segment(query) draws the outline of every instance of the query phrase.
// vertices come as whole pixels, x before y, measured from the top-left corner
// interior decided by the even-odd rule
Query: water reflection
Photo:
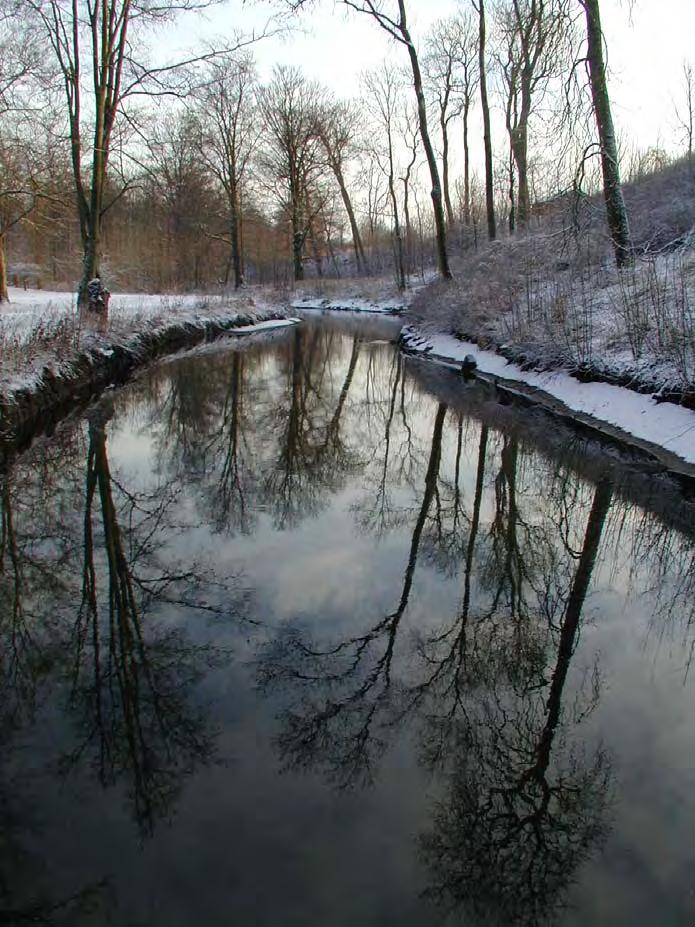
[[[43,889],[45,863],[29,846],[44,827],[38,812],[47,779],[80,780],[91,769],[101,786],[121,790],[141,837],[152,836],[157,822],[170,817],[184,779],[213,759],[215,732],[193,690],[204,671],[228,658],[222,647],[196,641],[171,619],[174,612],[213,616],[219,621],[244,617],[245,596],[232,573],[220,581],[194,563],[173,555],[172,540],[181,529],[177,507],[182,490],[175,482],[162,480],[142,491],[111,470],[106,429],[115,409],[105,400],[88,414],[85,439],[74,433],[3,476],[1,488],[0,581],[0,737],[4,758],[0,772],[0,811],[3,821],[0,886],[5,923],[82,923],[83,914],[90,924],[108,884],[101,878],[67,892]],[[24,753],[17,750],[35,736],[37,758],[20,774]]]
[[[211,923],[221,923],[252,881],[267,844],[282,858],[301,852],[305,835],[293,831],[276,847],[279,822],[307,816],[319,794],[340,821],[323,839],[358,846],[355,828],[336,809],[369,807],[378,827],[389,826],[368,795],[397,795],[406,834],[398,848],[410,862],[412,900],[400,923],[438,922],[442,910],[477,923],[562,921],[566,905],[586,903],[585,872],[625,836],[619,822],[626,748],[610,687],[632,694],[639,660],[666,659],[684,701],[693,641],[695,550],[685,502],[668,485],[643,479],[572,433],[501,406],[491,391],[426,374],[362,330],[309,324],[284,334],[273,346],[187,357],[161,366],[25,455],[1,478],[0,508],[0,813],[7,824],[0,862],[0,897],[7,912],[40,912],[48,924],[96,893],[116,923],[147,920],[147,904],[129,882],[126,861],[75,865],[69,879],[39,880],[42,845],[65,848],[51,818],[51,796],[60,783],[61,805],[75,815],[85,795],[92,808],[108,809],[107,839],[114,833],[126,858],[152,845],[181,859],[205,838],[197,822],[218,817],[228,832],[253,834],[247,853],[236,854],[234,879],[221,861],[196,878],[219,882]],[[386,879],[367,896],[373,911],[397,910]],[[258,923],[278,923],[279,909],[255,896],[252,907]],[[308,901],[326,873],[310,867],[296,889]],[[173,901],[152,922],[179,923]],[[620,617],[633,608],[640,617],[624,632]],[[272,826],[259,824],[265,804],[276,809]],[[610,648],[602,645],[608,630],[618,635]],[[125,898],[131,914],[114,914]]]
[[[436,806],[433,828],[421,838],[432,881],[430,891],[439,899],[467,903],[484,923],[539,924],[557,912],[580,864],[596,850],[610,823],[609,806],[611,773],[608,755],[600,746],[588,750],[577,737],[580,721],[596,707],[599,697],[598,675],[575,693],[569,711],[565,705],[567,680],[580,629],[581,617],[611,499],[611,486],[603,482],[596,487],[585,535],[558,629],[518,626],[501,651],[496,627],[477,615],[472,622],[464,610],[455,632],[435,640],[430,663],[436,667],[427,682],[430,703],[422,746],[423,760],[432,768],[445,768],[449,794]]]
[[[603,747],[584,752],[575,730],[600,698],[598,669],[571,696],[570,710],[563,708],[566,683],[579,632],[582,613],[612,497],[612,485],[604,479],[596,487],[581,548],[576,553],[565,538],[566,565],[571,566],[571,581],[564,588],[557,556],[552,555],[558,540],[550,525],[526,525],[516,501],[518,445],[503,439],[499,472],[493,477],[494,506],[484,538],[478,537],[490,431],[480,428],[471,514],[465,512],[459,483],[461,430],[458,426],[453,488],[445,479],[439,490],[443,427],[448,408],[437,406],[419,507],[411,528],[409,553],[397,608],[360,634],[324,644],[289,627],[266,648],[258,663],[260,686],[296,690],[291,707],[283,711],[277,744],[286,766],[322,769],[340,788],[373,782],[376,762],[391,738],[402,736],[402,726],[417,726],[421,763],[446,782],[447,795],[433,809],[435,827],[420,838],[431,879],[429,894],[441,902],[467,902],[484,922],[538,923],[558,907],[578,865],[597,848],[609,823],[610,763]],[[404,641],[407,678],[393,679],[396,642],[409,601],[425,525],[429,531],[429,561],[445,572],[451,572],[450,538],[458,535],[461,523],[469,527],[463,562],[463,596],[455,621]],[[480,589],[472,604],[472,587],[477,553]],[[442,491],[448,491],[454,504],[442,505]]]
[[[78,722],[79,740],[63,761],[64,768],[89,758],[104,787],[126,778],[128,796],[141,833],[150,835],[157,820],[169,815],[184,777],[211,758],[213,735],[204,711],[191,705],[190,693],[206,667],[221,656],[213,648],[193,645],[179,627],[171,628],[157,620],[156,613],[162,604],[199,610],[205,577],[194,564],[175,562],[161,556],[166,536],[177,529],[171,515],[181,489],[176,484],[164,483],[146,492],[131,491],[114,478],[109,467],[106,426],[114,411],[109,402],[89,413],[85,495],[81,598],[70,634],[70,705]]]

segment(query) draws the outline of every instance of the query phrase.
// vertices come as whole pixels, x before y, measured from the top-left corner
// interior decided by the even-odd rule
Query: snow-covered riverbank
[[[183,296],[114,295],[106,331],[80,325],[71,294],[13,291],[10,304],[0,311],[0,432],[7,438],[48,412],[51,407],[66,403],[68,395],[83,398],[127,377],[136,365],[225,334],[257,334],[296,322],[282,306],[256,291],[231,297],[191,295]],[[559,413],[574,416],[599,428],[606,425],[626,441],[657,448],[688,465],[695,465],[695,412],[674,403],[618,385],[599,382],[583,382],[566,369],[526,369],[525,365],[512,363],[500,354],[443,332],[436,332],[432,323],[426,327],[407,325],[403,331],[403,346],[408,352],[458,366],[467,354],[475,355],[479,373],[512,389],[521,384],[526,395],[546,404],[550,397]],[[289,304],[295,311],[310,310],[394,315],[408,302],[383,294],[372,299],[334,296],[327,298],[300,297]]]
[[[68,294],[53,294],[43,303],[33,293],[34,299],[20,298],[0,314],[0,441],[9,446],[21,441],[35,430],[49,427],[51,422],[77,404],[88,400],[110,385],[124,382],[136,369],[153,360],[224,336],[244,336],[259,335],[298,323],[283,310],[262,305],[246,296],[231,299],[190,297],[173,302],[164,297],[116,297],[106,326],[101,329],[92,324],[81,323]]]
[[[695,464],[695,412],[669,402],[660,402],[652,396],[639,393],[624,387],[595,382],[581,382],[562,369],[545,371],[525,370],[496,353],[479,349],[477,345],[446,334],[424,334],[414,326],[405,326],[402,335],[402,344],[405,350],[440,363],[461,364],[467,355],[473,355],[479,372],[507,385],[522,384],[537,391],[539,400],[542,396],[552,397],[568,411],[587,416],[599,423],[605,423],[622,431],[627,439],[631,437],[663,449],[690,464]]]

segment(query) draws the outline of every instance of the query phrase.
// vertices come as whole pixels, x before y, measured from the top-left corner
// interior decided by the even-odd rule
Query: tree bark
[[[417,100],[420,131],[428,164],[432,186],[431,193],[435,223],[438,266],[440,274],[444,279],[453,279],[449,265],[446,234],[446,225],[442,200],[442,191],[437,163],[428,128],[426,103],[418,57],[407,26],[404,0],[399,0],[400,30],[410,58],[414,88]]]
[[[470,171],[469,134],[469,127],[468,123],[469,117],[469,103],[467,100],[463,112],[463,139],[464,161],[464,225],[469,226],[471,221]]]
[[[480,91],[484,133],[485,173],[486,205],[488,236],[490,240],[496,239],[496,224],[494,202],[494,183],[492,149],[490,118],[485,63],[486,28],[484,0],[478,0],[479,28],[479,49]]]
[[[9,302],[8,288],[7,285],[7,274],[5,248],[5,238],[4,234],[0,234],[0,303]]]
[[[234,191],[233,200],[230,211],[230,223],[231,253],[234,276],[234,283],[235,289],[239,289],[244,283],[242,260],[242,254],[240,230],[240,212],[237,193]]]
[[[454,213],[452,205],[450,193],[449,172],[449,147],[448,124],[444,110],[442,112],[440,121],[442,136],[442,179],[447,219],[450,229],[454,224]]]
[[[403,239],[400,221],[397,198],[394,180],[392,155],[390,153],[390,171],[388,179],[389,192],[392,203],[394,227],[394,235],[396,266],[397,280],[397,286],[402,292],[406,287],[406,276],[404,256]]]
[[[599,0],[580,0],[585,11],[587,26],[587,59],[594,112],[598,133],[608,228],[614,250],[616,265],[620,268],[631,264],[632,256],[628,218],[621,185],[617,145],[607,85],[603,46],[603,36],[600,19]]]
[[[352,204],[340,164],[329,151],[329,163],[332,169],[338,185],[341,196],[348,218],[350,226],[358,272],[369,272],[369,268],[365,253],[361,236],[354,212]]]

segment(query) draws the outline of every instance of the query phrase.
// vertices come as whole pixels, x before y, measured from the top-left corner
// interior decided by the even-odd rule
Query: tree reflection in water
[[[396,609],[380,618],[372,628],[325,650],[304,639],[291,628],[271,642],[259,662],[259,682],[262,688],[289,684],[299,686],[304,694],[299,708],[287,710],[283,717],[279,748],[286,764],[291,767],[319,766],[341,787],[370,782],[373,775],[373,765],[385,744],[375,722],[391,706],[392,666],[397,635],[409,601],[424,526],[432,504],[441,460],[442,434],[447,408],[441,403],[436,412],[423,493],[412,535],[400,596]]]
[[[377,774],[377,761],[398,730],[419,729],[421,761],[443,784],[446,794],[433,811],[433,826],[420,840],[430,879],[429,896],[445,904],[464,905],[483,922],[538,923],[559,909],[580,863],[599,847],[610,817],[611,771],[606,752],[583,746],[577,727],[599,700],[598,669],[573,689],[567,708],[567,681],[579,634],[582,613],[612,498],[612,486],[607,480],[597,483],[579,551],[574,551],[569,539],[585,507],[583,495],[567,493],[566,474],[560,470],[554,478],[556,517],[523,516],[518,495],[520,453],[517,439],[502,438],[499,471],[492,481],[492,516],[483,531],[483,499],[491,445],[489,427],[479,428],[474,490],[469,513],[460,487],[461,423],[458,419],[453,480],[442,472],[442,438],[447,409],[440,403],[436,411],[420,502],[411,521],[409,553],[398,605],[366,631],[328,645],[290,627],[267,646],[257,663],[260,688],[281,690],[287,706],[281,711],[277,746],[285,766],[320,769],[338,788],[369,785]],[[460,610],[453,624],[403,638],[403,624],[419,556],[447,574],[456,572],[457,551],[463,586]],[[367,502],[355,509],[362,528],[383,532],[382,520],[360,517],[371,508]],[[407,676],[393,672],[399,634],[403,665],[408,667]],[[385,418],[387,455],[391,443],[392,403]],[[375,479],[377,509],[386,480]]]
[[[46,883],[46,866],[27,845],[27,834],[40,834],[41,828],[32,775],[15,769],[16,740],[33,721],[41,701],[42,686],[58,666],[62,652],[54,610],[47,612],[39,604],[57,602],[70,585],[62,572],[73,550],[69,532],[56,530],[58,524],[47,517],[44,523],[30,518],[33,511],[49,512],[50,489],[58,472],[56,456],[46,452],[31,471],[14,480],[11,473],[0,473],[0,924],[76,925],[96,922],[92,919],[104,910],[109,887],[103,880],[66,893],[53,890]]]
[[[214,735],[202,706],[196,708],[192,692],[206,667],[224,656],[211,646],[193,644],[181,628],[157,619],[157,609],[163,605],[233,615],[240,605],[238,600],[218,608],[206,603],[213,581],[188,561],[185,566],[163,560],[160,550],[172,523],[169,516],[178,496],[177,486],[159,485],[154,492],[132,493],[113,477],[108,461],[106,424],[113,410],[103,405],[90,414],[84,516],[84,536],[81,601],[72,633],[72,703],[79,716],[82,741],[66,759],[67,766],[77,762],[88,752],[103,786],[126,778],[135,817],[143,835],[151,833],[157,820],[171,812],[183,778],[201,763],[209,762],[213,754]]]
[[[32,725],[37,693],[63,691],[62,682],[68,682],[68,714],[76,723],[76,742],[65,749],[59,766],[65,775],[91,764],[102,786],[123,786],[141,836],[150,835],[160,819],[171,815],[183,781],[198,766],[214,759],[215,730],[195,689],[205,670],[230,658],[227,650],[207,642],[205,629],[176,620],[186,612],[220,620],[244,618],[245,595],[233,573],[220,582],[208,571],[176,553],[176,539],[184,529],[180,508],[181,485],[178,476],[135,491],[110,469],[106,427],[114,411],[109,401],[102,401],[89,412],[86,446],[78,441],[63,449],[55,470],[36,473],[30,463],[3,477],[0,546],[0,594],[2,598],[0,678],[3,686],[2,732]],[[41,505],[37,505],[37,493],[47,494]]]
[[[483,923],[536,924],[548,920],[560,908],[580,864],[597,848],[608,827],[611,773],[607,755],[600,747],[592,751],[581,746],[573,730],[599,699],[596,684],[586,698],[576,694],[570,709],[563,708],[566,683],[580,628],[580,621],[612,495],[611,484],[602,481],[596,487],[582,547],[556,635],[551,627],[546,628],[544,651],[556,654],[549,681],[546,661],[526,660],[537,648],[510,647],[510,653],[500,659],[486,632],[485,621],[463,622],[452,650],[457,652],[456,674],[465,678],[445,681],[445,676],[431,676],[445,696],[464,684],[466,692],[443,716],[428,714],[423,737],[423,759],[430,767],[439,766],[446,776],[449,790],[434,812],[434,827],[422,839],[423,852],[431,875],[430,893],[441,902],[467,905]],[[455,665],[448,653],[441,665]],[[446,730],[446,744],[442,740],[442,723]]]
[[[69,429],[33,456],[0,482],[0,819],[0,902],[9,912],[29,912],[38,923],[71,919],[31,885],[35,864],[23,861],[22,832],[42,823],[29,815],[32,783],[18,784],[10,766],[18,735],[55,720],[64,776],[81,789],[85,780],[124,794],[141,839],[172,815],[186,777],[216,758],[216,732],[197,685],[206,669],[228,658],[192,615],[240,618],[244,599],[234,575],[223,585],[190,560],[189,536],[213,535],[221,551],[251,556],[253,535],[274,547],[273,532],[301,528],[315,539],[310,519],[333,507],[326,522],[335,533],[335,514],[350,512],[367,547],[384,542],[374,573],[379,596],[397,550],[397,575],[378,605],[331,603],[330,619],[345,620],[345,632],[306,605],[312,630],[285,624],[258,654],[258,684],[281,701],[277,750],[285,767],[317,770],[342,790],[376,782],[384,753],[398,741],[431,784],[429,813],[418,844],[430,898],[478,923],[538,923],[558,917],[582,862],[597,852],[611,819],[612,774],[609,757],[582,723],[595,707],[603,687],[591,646],[578,647],[589,593],[602,560],[613,563],[618,547],[634,565],[636,596],[651,583],[655,629],[693,623],[692,541],[624,499],[620,484],[591,472],[586,480],[557,453],[544,456],[519,427],[501,431],[495,415],[463,413],[421,391],[398,352],[310,326],[292,331],[278,347],[177,362],[132,385],[146,400],[124,447],[152,451],[152,470],[124,472],[112,461],[115,433],[108,401],[91,408],[85,432]],[[365,552],[350,535],[348,555]]]

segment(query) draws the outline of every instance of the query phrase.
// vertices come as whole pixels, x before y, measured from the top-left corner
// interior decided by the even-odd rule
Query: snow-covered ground
[[[291,308],[300,311],[340,311],[363,312],[378,314],[400,314],[406,309],[406,303],[401,299],[389,299],[381,301],[376,301],[360,298],[334,299],[310,297],[302,297],[291,302]]]
[[[254,291],[253,297],[247,292],[231,295],[214,295],[196,294],[174,295],[116,294],[111,297],[106,328],[101,330],[98,316],[85,323],[79,319],[74,293],[26,290],[10,287],[9,292],[10,302],[0,306],[0,392],[9,394],[18,389],[33,387],[46,366],[56,374],[69,367],[72,360],[82,350],[93,348],[108,350],[109,344],[123,343],[138,332],[176,323],[200,323],[214,319],[230,319],[241,314],[260,317],[258,323],[237,328],[237,334],[245,334],[294,323],[289,320],[268,320],[263,317],[272,312],[277,316],[279,307],[264,291]]]
[[[255,291],[252,301],[245,295],[241,297],[198,294],[171,295],[149,294],[112,294],[109,307],[109,323],[114,326],[124,322],[159,319],[197,314],[214,315],[224,314],[233,306],[245,301],[261,311],[270,307]],[[77,317],[76,294],[67,292],[31,290],[9,287],[9,303],[0,305],[0,329],[6,332],[17,332],[28,331],[48,321]]]
[[[196,321],[252,313],[260,315],[260,322],[235,329],[238,334],[261,332],[296,323],[297,319],[266,320],[261,317],[270,309],[277,310],[270,299],[256,291],[235,296],[117,294],[111,299],[108,331],[79,330],[74,294],[10,289],[11,303],[0,308],[0,390],[7,392],[31,384],[46,364],[57,370],[68,359],[60,354],[61,346],[74,350],[100,344],[105,349],[109,341],[119,341],[141,329],[175,322]],[[582,383],[562,370],[530,371],[508,362],[501,356],[450,335],[425,332],[409,326],[404,329],[406,346],[411,350],[459,363],[468,354],[474,354],[480,371],[511,383],[518,382],[539,390],[564,404],[567,409],[609,424],[636,438],[659,446],[691,464],[695,464],[695,412],[670,403],[658,403],[654,398],[620,387],[597,383]],[[297,310],[347,311],[392,314],[401,311],[406,301],[384,294],[379,297],[318,298],[306,296],[293,300],[290,305]],[[58,334],[68,320],[74,323],[66,338]]]
[[[668,402],[659,403],[651,396],[637,393],[626,388],[599,383],[583,383],[562,371],[534,371],[524,370],[495,353],[481,350],[473,343],[460,340],[451,335],[439,334],[423,336],[416,328],[406,327],[404,331],[404,346],[412,351],[441,360],[460,362],[469,354],[475,358],[479,370],[503,381],[523,383],[553,397],[574,412],[579,412],[618,428],[627,434],[659,446],[690,463],[695,465],[695,412]]]
[[[636,258],[633,266],[619,272],[611,260],[587,265],[548,261],[552,245],[538,235],[490,244],[468,257],[468,263],[458,269],[454,281],[437,283],[415,297],[409,316],[427,331],[445,331],[504,348],[505,353],[537,368],[585,368],[625,381],[631,380],[651,389],[695,391],[695,246],[683,246],[676,251]]]

